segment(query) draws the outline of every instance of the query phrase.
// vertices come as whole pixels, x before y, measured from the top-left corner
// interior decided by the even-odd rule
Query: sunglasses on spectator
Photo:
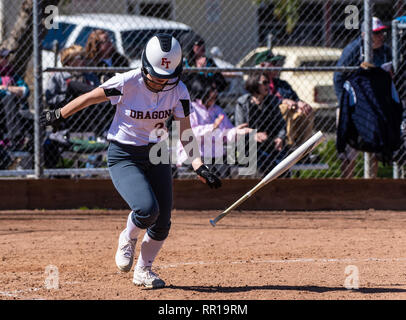
[[[264,85],[268,85],[271,83],[267,80],[263,80],[265,81],[259,82],[259,84]]]

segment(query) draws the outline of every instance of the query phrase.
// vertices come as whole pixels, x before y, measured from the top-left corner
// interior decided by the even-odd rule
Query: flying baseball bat
[[[302,158],[313,150],[321,143],[326,139],[324,135],[321,131],[319,131],[315,134],[289,155],[284,159],[270,172],[254,187],[243,196],[224,211],[214,219],[209,221],[214,228],[217,222],[226,216],[232,210],[237,207],[245,201],[263,187],[271,181],[277,178],[289,169]]]

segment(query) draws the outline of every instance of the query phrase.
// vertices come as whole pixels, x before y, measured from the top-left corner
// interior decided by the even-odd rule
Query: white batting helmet
[[[142,53],[142,70],[145,75],[148,74],[160,79],[172,79],[176,78],[175,82],[168,83],[165,85],[177,85],[182,71],[182,50],[178,41],[172,35],[160,33],[155,35],[150,39],[148,41]]]

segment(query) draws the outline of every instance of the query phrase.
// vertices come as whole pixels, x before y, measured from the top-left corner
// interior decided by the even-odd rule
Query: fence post
[[[363,27],[364,37],[364,61],[372,63],[373,59],[372,42],[372,35],[371,31],[372,27],[371,0],[364,0],[364,23]],[[371,178],[371,154],[366,152],[364,154],[364,178]]]
[[[398,25],[399,21],[395,20],[392,20],[392,57],[393,69],[396,74],[398,67],[399,60],[398,62]],[[393,161],[393,178],[395,179],[399,179],[399,168],[397,163]]]
[[[267,48],[271,50],[272,48],[272,44],[273,36],[271,32],[269,32],[267,36]]]
[[[59,44],[58,40],[54,40],[53,42],[53,46],[52,49],[54,50],[52,50],[54,54],[54,67],[57,67],[58,61],[59,48]]]
[[[6,26],[5,17],[5,5],[4,0],[0,0],[0,42],[2,43],[5,39],[5,24]]]
[[[398,27],[399,21],[395,19],[395,20],[392,21],[392,59],[394,72],[396,72],[398,68],[399,61],[398,54]]]
[[[42,104],[41,100],[42,92],[42,57],[40,48],[39,37],[40,11],[39,13],[40,3],[43,0],[33,0],[33,56],[34,90],[34,112],[35,110],[34,119],[34,164],[35,178],[38,179],[43,176],[43,150],[42,146],[43,130],[40,128],[39,121],[40,114],[42,113]]]

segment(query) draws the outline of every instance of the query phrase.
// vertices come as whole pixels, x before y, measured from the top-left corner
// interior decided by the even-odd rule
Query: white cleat
[[[136,245],[137,239],[133,240],[128,240],[125,235],[126,230],[124,230],[120,233],[118,247],[115,258],[116,264],[119,269],[124,272],[128,272],[131,270],[134,258],[134,253]]]
[[[138,286],[144,286],[148,288],[162,288],[165,286],[165,282],[161,279],[159,277],[157,274],[151,271],[151,267],[135,267],[134,272],[133,283]]]

